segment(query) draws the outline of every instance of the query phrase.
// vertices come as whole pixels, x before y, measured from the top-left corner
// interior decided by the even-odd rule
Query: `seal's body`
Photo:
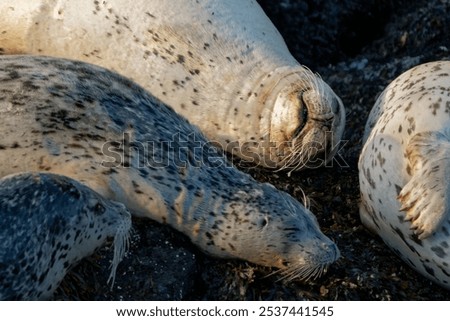
[[[134,80],[201,129],[204,134],[222,148],[245,160],[270,168],[296,169],[322,166],[333,157],[344,128],[345,114],[342,103],[329,86],[317,76],[299,64],[289,52],[281,36],[256,2],[249,0],[217,0],[195,1],[137,0],[132,3],[126,0],[92,1],[17,0],[11,3],[0,3],[0,43],[4,53],[42,54],[85,61],[116,71]]]
[[[432,280],[445,287],[450,289],[450,113],[450,61],[438,61],[418,66],[402,74],[387,87],[377,100],[366,124],[365,143],[359,162],[359,173],[362,203],[360,209],[362,222],[373,231],[381,236],[386,243],[411,266]]]
[[[114,278],[117,265],[125,250],[131,225],[131,215],[122,204],[106,200],[97,193],[67,177],[48,173],[20,173],[0,179],[0,186],[0,300],[23,300],[48,299],[71,267],[83,258],[91,254],[104,243],[108,237],[114,237],[115,249],[111,277]]]
[[[121,202],[134,214],[151,218],[163,223],[167,223],[189,236],[193,242],[206,252],[219,257],[244,259],[258,264],[286,269],[291,275],[306,278],[317,275],[338,258],[339,252],[335,244],[322,234],[315,218],[311,212],[287,194],[277,190],[271,185],[258,183],[248,175],[236,170],[217,149],[207,141],[196,127],[129,80],[102,68],[84,63],[54,58],[22,56],[0,56],[0,126],[2,133],[0,137],[0,176],[27,171],[46,171],[68,176],[85,184],[106,198]]]

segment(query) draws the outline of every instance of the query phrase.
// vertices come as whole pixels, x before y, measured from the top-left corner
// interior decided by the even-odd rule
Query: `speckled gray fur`
[[[319,274],[340,256],[335,244],[322,234],[315,218],[310,211],[287,194],[279,191],[269,184],[261,184],[231,166],[223,155],[207,142],[199,130],[173,111],[130,81],[107,70],[83,63],[53,58],[21,56],[1,56],[0,61],[0,118],[2,133],[0,140],[0,176],[23,171],[47,171],[64,175],[84,183],[105,197],[123,203],[134,215],[145,216],[170,225],[189,236],[192,242],[208,253],[219,257],[244,259],[259,264],[281,268],[291,277],[308,278]],[[142,146],[150,146],[147,153],[142,152]],[[116,158],[123,153],[123,159]]]
[[[122,204],[106,200],[95,192],[73,180],[63,176],[47,173],[19,173],[0,179],[0,220],[1,224],[0,237],[0,300],[23,300],[48,299],[70,268],[84,257],[91,254],[104,243],[108,237],[115,237],[121,247],[126,241],[131,225],[131,215]],[[117,266],[113,266],[113,275]]]

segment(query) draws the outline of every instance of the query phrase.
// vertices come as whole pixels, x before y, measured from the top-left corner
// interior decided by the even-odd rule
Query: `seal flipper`
[[[409,164],[409,171],[412,177],[399,193],[398,198],[402,205],[400,210],[406,212],[405,220],[411,222],[411,227],[420,239],[424,239],[430,236],[438,229],[450,212],[450,130],[419,133],[412,137],[406,149],[406,154]]]

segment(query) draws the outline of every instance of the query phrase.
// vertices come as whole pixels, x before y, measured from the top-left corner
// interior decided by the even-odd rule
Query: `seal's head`
[[[222,215],[217,216],[206,234],[208,241],[208,247],[214,255],[225,257],[237,257],[261,265],[279,268],[282,275],[289,279],[295,278],[305,280],[318,277],[325,271],[327,267],[339,258],[340,253],[336,245],[322,233],[314,215],[297,201],[287,194],[266,183],[257,188],[241,190],[235,193],[224,207]]]
[[[111,278],[114,279],[115,270],[127,246],[128,236],[131,226],[131,215],[122,204],[109,201],[87,187],[67,177],[46,173],[22,173],[3,178],[0,182],[0,212],[2,223],[2,231],[0,235],[0,277],[2,281],[0,287],[0,299],[44,299],[49,297],[59,284],[70,267],[102,246],[108,237],[114,237],[114,255],[112,266]]]
[[[270,148],[270,158],[278,168],[292,171],[307,168],[317,168],[325,165],[332,159],[336,152],[336,148],[343,134],[345,123],[345,111],[342,101],[324,81],[316,74],[305,68],[303,68],[280,79],[274,91],[279,93],[273,101],[273,109],[270,122],[270,142],[275,148]]]

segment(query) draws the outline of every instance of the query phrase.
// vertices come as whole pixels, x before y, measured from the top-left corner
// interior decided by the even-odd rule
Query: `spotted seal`
[[[365,137],[365,144],[359,160],[359,175],[362,200],[360,210],[362,222],[381,237],[400,257],[420,273],[444,287],[450,289],[450,137],[450,61],[438,61],[420,65],[405,72],[392,82],[378,98],[366,124]]]
[[[0,240],[0,300],[23,300],[48,299],[70,268],[84,257],[90,255],[110,237],[114,237],[114,256],[110,279],[114,279],[116,268],[125,250],[131,225],[131,215],[122,204],[106,200],[95,192],[70,178],[49,173],[36,173],[29,172],[10,175],[0,180],[0,219],[1,223]]]
[[[276,267],[288,276],[306,279],[317,276],[340,256],[335,244],[322,233],[314,215],[296,200],[269,184],[258,183],[250,176],[234,168],[222,153],[209,142],[198,129],[178,114],[129,80],[108,70],[81,62],[47,57],[19,56],[0,56],[0,150],[0,177],[18,172],[31,171],[46,171],[70,177],[93,189],[104,197],[124,204],[134,215],[148,217],[171,226],[189,236],[192,242],[208,253],[217,257],[242,259],[262,265]]]
[[[342,102],[333,91],[320,77],[298,63],[289,52],[283,39],[255,0],[211,0],[197,1],[135,0],[132,5],[126,0],[99,1],[95,0],[72,1],[68,0],[18,0],[0,3],[0,43],[4,53],[41,54],[85,61],[116,71],[132,79],[200,128],[209,140],[248,163],[254,163],[273,169],[287,169],[316,168],[330,161],[338,150],[338,145],[344,128],[345,114]]]

